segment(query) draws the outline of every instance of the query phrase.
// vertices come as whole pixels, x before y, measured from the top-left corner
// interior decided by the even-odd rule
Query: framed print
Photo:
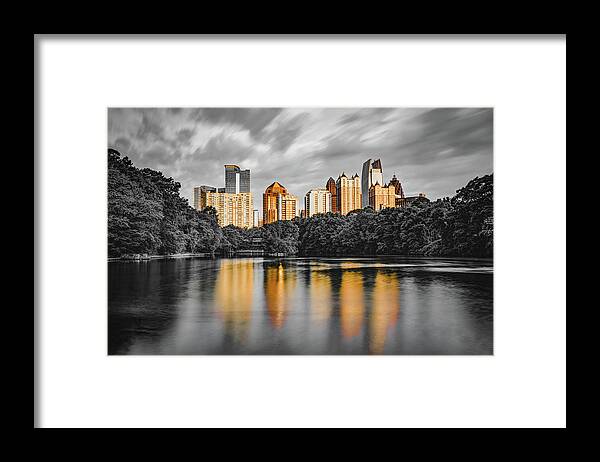
[[[566,428],[566,193],[547,197],[549,191],[566,191],[566,35],[317,36],[119,35],[34,35],[34,426],[38,428],[474,428]]]

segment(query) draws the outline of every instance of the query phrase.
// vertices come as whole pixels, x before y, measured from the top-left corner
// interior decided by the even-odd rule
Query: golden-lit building
[[[223,227],[231,225],[243,228],[249,228],[253,226],[253,204],[252,193],[234,193],[216,192],[205,189],[199,191],[199,199],[197,204],[195,204],[196,208],[200,210],[210,206],[216,208],[218,224]],[[194,191],[195,196],[197,191]]]
[[[263,195],[263,220],[264,224],[272,223],[281,220],[291,220],[297,216],[298,204],[298,199],[296,196],[289,194],[286,188],[276,181],[266,188],[265,192]]]
[[[384,184],[383,177],[383,171],[380,158],[371,163],[372,159],[368,159],[363,165],[362,174],[361,190],[362,196],[362,208],[369,206],[369,191],[372,185],[378,183],[382,186]]]
[[[404,192],[401,183],[394,174],[392,178],[389,182],[389,186],[393,186],[395,190],[396,199],[395,203],[396,207],[406,207],[406,202]]]
[[[331,194],[331,212],[335,213],[339,213],[338,205],[337,200],[337,191],[336,184],[335,180],[331,177],[327,181],[325,189],[327,189]]]
[[[396,206],[396,195],[394,186],[388,185],[383,186],[376,182],[375,184],[371,185],[369,189],[369,193],[368,202],[370,207],[377,211],[378,211],[384,208],[392,208]]]
[[[307,218],[317,214],[322,214],[331,212],[331,194],[326,188],[316,188],[309,190],[305,196],[305,217]]]
[[[356,174],[349,179],[343,172],[338,178],[336,182],[336,191],[338,212],[344,215],[351,211],[361,208],[361,204],[362,198],[360,177]]]
[[[202,209],[201,205],[201,201],[202,193],[205,192],[217,192],[217,189],[214,187],[203,185],[202,186],[198,186],[193,188],[193,206],[196,210],[200,210]]]

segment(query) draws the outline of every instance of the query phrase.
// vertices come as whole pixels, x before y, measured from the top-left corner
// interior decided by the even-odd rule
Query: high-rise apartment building
[[[272,223],[279,220],[290,220],[297,216],[298,204],[298,200],[296,196],[289,194],[286,188],[276,181],[268,187],[267,187],[263,196],[263,220],[264,224]]]
[[[377,182],[381,185],[384,185],[382,167],[380,159],[371,162],[372,158],[364,162],[362,170],[362,182],[361,186],[362,200],[362,208],[369,206],[369,188]]]
[[[310,217],[316,214],[323,214],[331,211],[331,194],[326,188],[315,188],[317,189],[312,189],[305,194],[305,217]]]
[[[196,210],[200,210],[203,208],[200,206],[201,196],[201,192],[204,191],[212,192],[216,192],[216,188],[210,186],[202,185],[201,186],[195,187],[193,189],[193,206]]]
[[[225,164],[225,193],[250,193],[250,170],[241,170],[239,166],[232,164]]]
[[[253,227],[259,227],[260,219],[259,215],[259,211],[256,209],[254,209],[253,212]]]
[[[335,181],[331,176],[326,183],[326,188],[331,194],[331,211],[334,213],[339,213],[339,211],[337,203],[337,194],[336,183]]]
[[[204,190],[200,190],[199,195],[199,201],[197,209],[201,210],[210,206],[215,208],[217,212],[217,219],[220,226],[226,226],[231,225],[244,228],[248,228],[253,226],[253,204],[252,193],[240,193],[236,194]]]
[[[297,197],[289,194],[284,196],[280,196],[278,199],[278,212],[279,220],[291,220],[297,216],[298,216],[298,211],[299,201]]]
[[[349,178],[343,172],[338,178],[336,182],[336,190],[338,210],[342,215],[346,215],[349,212],[356,209],[360,209],[362,205],[362,199],[360,177],[356,174]]]
[[[392,208],[396,206],[396,198],[395,189],[393,185],[388,185],[382,186],[377,182],[371,186],[369,190],[369,206],[373,208],[376,212],[384,208]]]

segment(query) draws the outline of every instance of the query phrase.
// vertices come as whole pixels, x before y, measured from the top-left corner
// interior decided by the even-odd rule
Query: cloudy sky
[[[109,108],[108,113],[108,145],[130,158],[136,166],[159,170],[182,184],[181,195],[191,200],[193,187],[200,185],[224,187],[224,164],[232,163],[251,170],[251,186],[254,198],[254,208],[262,210],[262,193],[269,184],[277,180],[293,194],[303,197],[309,189],[324,186],[330,176],[336,179],[342,172],[361,175],[362,164],[367,158],[381,159],[385,182],[395,173],[407,195],[423,192],[432,200],[452,195],[474,177],[493,173],[493,110],[489,108],[342,108],[338,109],[266,108]]]

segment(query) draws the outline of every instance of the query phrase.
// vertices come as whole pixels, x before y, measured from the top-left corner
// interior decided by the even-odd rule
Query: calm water
[[[281,259],[248,258],[244,259],[188,259],[109,263],[109,317],[108,354],[421,354],[493,354],[493,271],[491,262],[408,258],[352,259],[337,258]]]

